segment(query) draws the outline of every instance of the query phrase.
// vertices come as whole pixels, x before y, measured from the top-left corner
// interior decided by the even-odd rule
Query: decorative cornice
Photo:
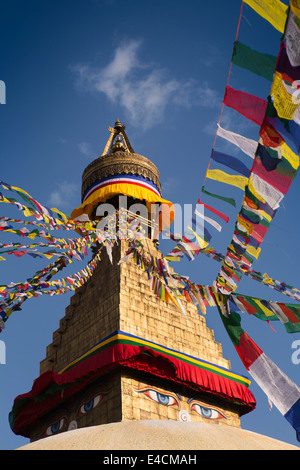
[[[161,194],[161,187],[159,177],[159,172],[156,166],[147,158],[141,155],[134,153],[129,153],[125,151],[114,151],[114,152],[100,157],[91,162],[85,169],[82,176],[82,198],[87,190],[98,180],[101,180],[107,177],[122,174],[129,174],[141,176],[153,182],[157,187]]]

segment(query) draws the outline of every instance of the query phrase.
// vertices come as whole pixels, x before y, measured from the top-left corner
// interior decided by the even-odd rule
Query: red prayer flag
[[[204,207],[205,208],[210,211],[217,215],[221,218],[227,223],[228,223],[229,219],[229,217],[220,212],[213,208],[201,202],[200,199],[199,199],[197,203],[203,205]]]
[[[263,122],[267,107],[267,101],[253,95],[240,91],[235,90],[227,85],[225,93],[224,102],[225,105],[234,109],[248,119],[254,122],[260,126]]]

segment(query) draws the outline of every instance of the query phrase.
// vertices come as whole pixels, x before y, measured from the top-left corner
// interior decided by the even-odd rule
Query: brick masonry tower
[[[150,288],[147,273],[132,259],[119,264],[120,260],[125,256],[128,245],[126,240],[120,240],[112,249],[112,257],[104,251],[92,277],[84,285],[77,289],[57,329],[53,334],[53,341],[47,348],[45,359],[40,362],[40,376],[34,383],[31,391],[16,398],[10,417],[11,426],[14,432],[28,437],[33,441],[72,429],[123,421],[142,420],[167,420],[205,422],[240,427],[240,416],[255,408],[255,400],[248,387],[249,379],[231,371],[229,361],[223,358],[221,345],[215,341],[213,331],[206,326],[205,317],[200,315],[195,305],[182,301],[186,312],[185,317],[172,302],[163,302]],[[87,166],[82,176],[82,205],[73,212],[74,217],[88,216],[95,220],[99,204],[108,203],[116,205],[119,195],[126,196],[130,202],[142,202],[148,210],[150,204],[161,204],[162,200],[158,169],[151,161],[133,151],[123,126],[117,121],[114,128],[109,128],[110,136],[101,156]],[[158,260],[162,258],[156,242],[149,236],[142,241],[144,250]]]

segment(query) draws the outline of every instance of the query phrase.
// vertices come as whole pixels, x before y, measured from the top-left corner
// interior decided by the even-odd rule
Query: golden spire
[[[110,135],[103,152],[101,156],[104,156],[110,153],[118,151],[123,151],[127,153],[135,153],[130,143],[125,130],[125,125],[122,125],[117,117],[114,128],[110,127],[108,128]],[[121,139],[122,136],[122,141]]]

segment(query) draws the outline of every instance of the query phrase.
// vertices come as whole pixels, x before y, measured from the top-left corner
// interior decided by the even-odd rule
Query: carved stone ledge
[[[159,177],[159,172],[156,166],[147,158],[139,154],[124,152],[114,152],[114,153],[102,156],[90,163],[85,169],[82,176],[82,198],[87,190],[98,180],[101,180],[107,177],[122,174],[130,174],[144,177],[146,179],[153,182],[161,194],[161,187]]]

